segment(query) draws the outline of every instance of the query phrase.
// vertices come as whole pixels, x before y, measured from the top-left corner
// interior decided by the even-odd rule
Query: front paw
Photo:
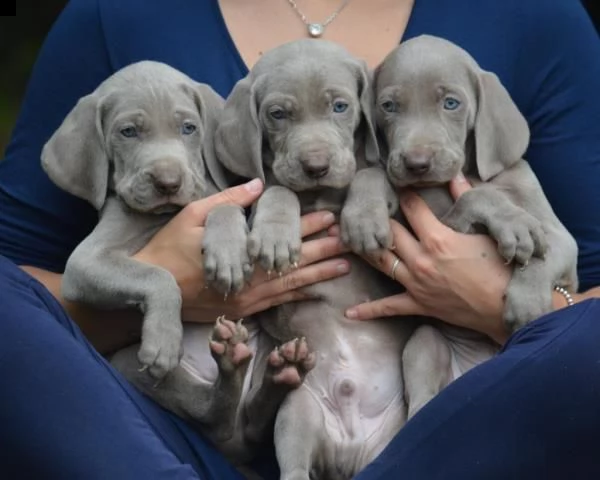
[[[500,255],[504,258],[507,264],[514,262],[523,266],[527,265],[532,258],[544,258],[548,248],[545,232],[540,221],[528,213],[523,211],[497,214],[483,220],[469,217],[468,215],[455,214],[454,210],[443,218],[442,222],[456,231],[463,233],[474,233],[479,225],[483,225],[487,230],[490,236],[497,242]]]
[[[283,273],[287,271],[292,267],[297,265],[300,260],[301,248],[301,234],[299,225],[275,222],[270,223],[266,222],[262,222],[253,228],[248,238],[248,252],[252,261],[258,261],[260,265],[265,271],[270,272],[275,271],[279,273]]]
[[[389,249],[392,244],[392,239],[388,212],[387,208],[370,208],[367,206],[356,208],[347,206],[343,208],[341,215],[340,222],[341,238],[343,243],[348,246],[357,254],[372,253],[381,249]]]
[[[203,253],[205,284],[226,295],[239,292],[251,278],[253,271],[253,266],[248,255],[246,235],[242,236],[231,236],[219,239],[205,236],[202,249]]]
[[[155,379],[162,379],[172,370],[179,365],[180,360],[183,354],[183,347],[182,343],[183,329],[179,314],[179,309],[164,315],[146,315],[143,323],[141,343],[138,353],[138,359],[142,365],[142,370],[147,370]],[[174,319],[171,315],[175,315]]]

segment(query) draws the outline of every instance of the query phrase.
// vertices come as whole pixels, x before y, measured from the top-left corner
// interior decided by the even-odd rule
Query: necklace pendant
[[[308,32],[311,37],[316,38],[320,37],[324,32],[324,27],[322,24],[316,23],[311,23],[307,25]]]

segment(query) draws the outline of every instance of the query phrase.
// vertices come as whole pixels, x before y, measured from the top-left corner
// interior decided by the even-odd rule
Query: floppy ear
[[[235,174],[248,179],[258,177],[264,181],[264,172],[262,162],[262,131],[258,120],[258,116],[255,93],[255,83],[248,75],[246,78],[239,80],[225,102],[225,106],[215,136],[215,152],[220,163]]]
[[[495,74],[488,72],[480,71],[477,81],[478,87],[478,109],[475,120],[474,129],[476,163],[480,178],[486,181],[518,162],[523,156],[528,146],[529,140],[529,128],[526,120],[520,112],[507,91]]]
[[[228,181],[226,173],[216,157],[214,139],[216,130],[222,115],[225,101],[213,88],[206,84],[200,83],[195,83],[193,91],[194,97],[202,122],[204,132],[202,142],[202,157],[207,171],[216,186],[220,190],[227,188],[232,183]]]
[[[365,134],[365,157],[368,164],[373,165],[380,163],[380,154],[375,125],[374,100],[372,76],[367,67],[366,62],[360,61],[358,66],[359,74],[358,85],[359,83],[359,93],[360,105],[362,112],[362,122],[364,122]]]
[[[59,187],[69,193],[87,201],[99,210],[104,204],[107,194],[109,171],[109,160],[104,146],[101,119],[101,99],[95,94],[90,94],[80,99],[76,105],[66,117],[61,125],[43,147],[41,156],[42,166],[52,181]]]

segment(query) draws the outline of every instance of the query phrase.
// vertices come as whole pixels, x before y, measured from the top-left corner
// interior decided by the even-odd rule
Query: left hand
[[[413,192],[408,191],[400,195],[401,207],[417,238],[398,222],[391,220],[394,250],[386,250],[374,257],[365,257],[372,265],[393,278],[406,288],[407,292],[355,306],[346,312],[346,317],[364,320],[384,316],[424,315],[438,318],[450,324],[475,330],[485,334],[500,343],[504,343],[508,335],[503,322],[504,295],[511,275],[511,267],[506,265],[498,252],[496,243],[486,235],[464,234],[453,231],[438,220],[422,198]],[[450,185],[451,193],[455,199],[471,187],[463,178],[452,180]]]

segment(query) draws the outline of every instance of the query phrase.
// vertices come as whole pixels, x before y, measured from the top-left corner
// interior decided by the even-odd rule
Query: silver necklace
[[[310,22],[304,14],[299,10],[297,3],[293,0],[288,0],[289,3],[300,18],[306,26],[309,34],[312,38],[317,38],[322,36],[326,28],[339,14],[347,5],[351,0],[343,0],[339,7],[328,17],[321,23]]]

